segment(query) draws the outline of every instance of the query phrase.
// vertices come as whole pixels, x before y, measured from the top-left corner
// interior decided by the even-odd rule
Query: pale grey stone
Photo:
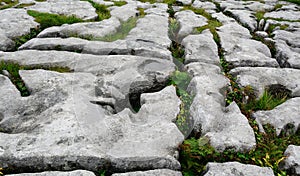
[[[225,52],[224,51],[225,60],[231,65],[228,67],[245,67],[249,66],[254,67],[279,67],[279,65],[276,60],[276,59],[271,57],[271,55],[270,51],[268,47],[262,43],[258,41],[250,39],[238,37],[236,37],[225,32],[218,32],[221,41],[221,45]]]
[[[156,169],[158,170],[144,171],[131,172],[125,173],[118,173],[111,175],[114,176],[182,176],[181,172],[165,169]]]
[[[114,5],[114,2],[110,1],[98,0],[91,0],[96,3],[101,4],[108,6],[110,6]]]
[[[192,6],[196,8],[200,8],[204,9],[208,12],[215,12],[217,9],[214,3],[206,1],[195,0],[192,5]]]
[[[149,8],[145,10],[146,14],[147,14],[157,15],[167,17],[170,15],[167,13],[168,7],[168,5],[164,3],[156,3],[152,4],[151,8]]]
[[[186,10],[182,11],[175,13],[175,17],[179,23],[180,25],[180,27],[178,33],[179,38],[181,39],[187,36],[193,32],[194,28],[199,27],[206,25],[207,25],[207,19],[204,17],[200,15],[195,14],[193,11],[189,10]]]
[[[290,175],[293,176],[295,176],[300,175],[300,146],[290,145],[289,145],[284,154],[287,158],[284,160],[283,165],[283,169],[287,169],[288,170]]]
[[[32,17],[27,14],[26,10],[20,9],[14,9],[10,8],[10,9],[1,10],[0,13],[1,18],[0,19],[0,50],[5,51],[9,51],[14,49],[15,45],[14,41],[12,40],[24,35],[25,35],[29,33],[31,28],[36,28],[39,24],[35,22],[33,17]]]
[[[190,35],[183,39],[182,44],[184,46],[185,52],[185,63],[187,64],[191,62],[203,62],[212,64],[219,65],[220,60],[219,59],[218,52],[218,48],[216,44],[213,39],[213,35],[207,30],[202,32],[202,34],[194,35]]]
[[[300,118],[299,113],[300,115],[300,108],[299,110],[300,104],[300,97],[296,97],[288,100],[282,104],[269,111],[258,111],[252,114],[255,119],[256,117],[256,121],[260,121],[258,122],[263,125],[269,124],[273,126],[276,130],[277,135],[280,135],[281,132],[294,133],[299,129],[300,129]]]
[[[37,173],[29,173],[15,174],[11,174],[8,176],[96,176],[93,172],[82,170],[75,170],[77,171],[64,172],[56,171],[52,171]]]
[[[198,132],[201,132],[201,135],[209,138],[211,145],[218,151],[223,151],[229,148],[234,150],[244,152],[249,151],[256,146],[254,133],[248,122],[247,118],[241,113],[238,106],[234,103],[225,108],[225,92],[229,85],[229,81],[221,72],[220,68],[217,66],[201,63],[192,63],[187,65],[188,72],[189,72],[194,76],[187,90],[193,95],[195,95],[193,102],[190,109],[191,118],[193,119],[194,123],[193,129]]]
[[[174,121],[179,111],[180,100],[176,95],[175,86],[165,87],[161,92],[142,94],[141,99],[142,107],[138,113],[132,113],[128,108],[115,115],[107,115],[101,105],[91,103],[90,101],[97,97],[96,90],[96,76],[89,73],[60,73],[42,70],[20,71],[20,75],[31,93],[30,97],[21,97],[7,77],[0,75],[1,112],[3,119],[0,123],[1,130],[0,137],[0,146],[1,150],[0,157],[0,167],[5,168],[9,167],[18,168],[18,171],[37,172],[50,169],[63,171],[80,168],[96,172],[103,168],[109,163],[112,170],[123,172],[143,168],[149,170],[159,168],[180,169],[180,164],[172,155],[183,140],[183,136],[172,121]]]
[[[167,48],[171,45],[171,41],[168,36],[168,17],[166,16],[157,15],[153,14],[149,14],[144,17],[145,18],[140,18],[137,22],[137,23],[136,27],[131,30],[125,40],[141,41],[146,42],[152,43],[156,45],[163,46],[161,47]],[[164,13],[168,14],[165,12],[164,12]]]
[[[29,10],[33,10],[46,13],[50,13],[62,15],[71,16],[73,15],[84,20],[92,20],[97,18],[98,16],[95,9],[89,2],[85,1],[81,1],[75,0],[77,1],[69,0],[50,0],[52,1],[48,1],[37,3],[35,5],[28,7]]]
[[[230,71],[230,74],[237,77],[237,82],[240,86],[241,87],[245,87],[249,85],[256,91],[257,95],[257,97],[260,97],[268,86],[277,85],[281,85],[285,87],[287,89],[291,91],[291,95],[292,97],[296,97],[300,96],[300,79],[299,74],[300,76],[300,70],[296,69],[284,68],[277,68],[255,67],[257,68],[251,67],[243,67],[245,68],[239,67],[241,68],[236,68]]]
[[[213,13],[212,16],[214,18],[215,18],[224,25],[228,24],[235,25],[240,28],[241,26],[236,23],[234,22],[236,22],[235,19],[229,17],[225,15],[221,12],[217,13]],[[249,31],[245,32],[248,33],[249,33]],[[242,30],[244,30],[243,28],[242,26]],[[226,26],[229,27],[231,26]],[[233,25],[232,28],[234,27]]]
[[[48,28],[39,33],[37,37],[41,38],[52,37],[64,37],[62,38],[71,37],[92,38],[103,37],[109,34],[111,34],[115,33],[120,26],[121,25],[120,21],[116,18],[115,17],[111,17],[111,18],[98,22],[87,22],[71,24],[67,24],[60,26],[56,26]]]
[[[287,11],[284,10],[280,11],[274,11],[266,13],[265,13],[264,17],[267,18],[274,18],[278,19],[291,20],[300,20],[300,14],[299,10],[297,11]]]
[[[227,162],[223,163],[209,163],[206,165],[207,171],[204,175],[205,176],[217,176],[215,175],[222,176],[235,176],[239,175],[248,176],[254,176],[252,175],[259,176],[274,176],[273,170],[271,168],[267,167],[261,167],[254,165],[247,164],[243,164],[238,162]]]
[[[127,21],[129,18],[136,17],[137,12],[138,13],[136,4],[132,3],[129,3],[120,7],[117,7],[112,10],[111,9],[110,15],[111,13],[111,16],[115,17],[122,21]]]
[[[249,29],[250,29],[252,33],[253,32],[257,29],[257,22],[255,18],[255,17],[251,11],[243,10],[228,10],[228,12],[230,12],[237,21],[238,21]]]
[[[250,39],[252,37],[248,29],[240,25],[236,22],[234,22],[232,23],[225,24],[222,26],[217,28],[218,31],[222,33],[227,34],[234,37],[242,38],[246,38]],[[228,20],[227,18],[226,20]]]
[[[255,35],[262,38],[267,38],[269,36],[267,32],[261,31],[257,31],[256,30]]]

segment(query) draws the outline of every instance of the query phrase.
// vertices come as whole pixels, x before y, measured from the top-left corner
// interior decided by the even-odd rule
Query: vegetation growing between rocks
[[[27,70],[42,69],[60,72],[71,72],[71,70],[70,69],[65,67],[51,66],[23,66],[13,62],[9,61],[0,61],[0,74],[4,74],[5,75],[3,71],[7,71],[9,74],[5,76],[7,76],[9,77],[11,81],[21,93],[21,96],[29,96],[30,94],[30,93],[22,79],[19,74],[19,70]]]
[[[15,50],[16,50],[22,45],[31,39],[36,37],[42,30],[38,28],[31,28],[30,31],[31,32],[27,34],[19,37],[15,39],[14,38],[15,46]]]
[[[213,147],[209,145],[209,140],[204,137],[198,139],[194,138],[187,139],[180,147],[181,148],[180,155],[180,160],[184,176],[191,176],[203,174],[205,170],[205,165],[209,162],[221,162],[237,161],[246,164],[250,164],[257,165],[263,167],[271,167],[276,175],[281,176],[287,175],[287,173],[279,168],[280,162],[285,159],[284,152],[286,150],[287,146],[292,144],[296,145],[300,145],[300,130],[297,131],[296,134],[290,135],[285,135],[283,134],[277,138],[275,129],[268,125],[264,126],[266,133],[262,133],[258,131],[258,127],[255,121],[251,120],[251,125],[254,129],[257,142],[256,148],[248,152],[244,153],[239,152],[235,152],[231,150],[226,150],[223,152],[219,152],[215,151]]]
[[[129,33],[136,25],[137,21],[140,18],[135,17],[131,17],[126,21],[125,22],[121,21],[121,26],[117,29],[116,33],[110,34],[103,37],[92,38],[91,40],[97,40],[101,41],[110,42],[115,41],[121,39],[125,39],[126,37]]]
[[[193,101],[194,96],[189,94],[186,90],[191,80],[191,78],[189,74],[185,72],[175,71],[171,76],[168,85],[174,85],[176,88],[176,92],[181,101],[180,110],[179,114],[177,115],[176,124],[178,128],[186,137],[190,134],[192,127],[193,123],[190,118],[190,114],[189,110],[191,105]]]
[[[107,19],[111,17],[110,12],[107,7],[108,6],[106,6],[102,4],[95,3],[94,1],[90,0],[80,0],[82,1],[86,1],[90,3],[91,3],[91,4],[96,10],[97,15],[98,13],[98,19],[95,20],[100,21],[101,21],[105,19]]]
[[[117,6],[122,6],[127,4],[127,2],[125,1],[114,1],[114,5]]]
[[[18,5],[14,8],[21,8],[28,7],[36,4],[34,3],[23,3]]]
[[[81,22],[83,22],[83,20],[78,18],[74,16],[67,16],[54,14],[38,12],[39,11],[28,10],[27,12],[30,16],[34,17],[36,22],[40,23],[40,29],[44,29],[53,26],[59,26],[63,24],[71,24]]]
[[[281,1],[285,1],[297,4],[298,5],[300,5],[300,1],[298,0],[283,0]]]
[[[1,10],[12,7],[18,4],[19,3],[18,0],[0,0],[0,10]]]

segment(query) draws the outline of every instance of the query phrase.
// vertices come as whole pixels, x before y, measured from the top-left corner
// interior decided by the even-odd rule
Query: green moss
[[[125,1],[114,1],[114,5],[117,6],[122,6],[127,4],[127,2]]]
[[[122,22],[121,21],[121,26],[118,28],[116,33],[110,34],[100,38],[94,38],[91,40],[96,40],[110,42],[125,38],[131,30],[132,29],[136,26],[136,23],[138,19],[137,17],[132,17],[127,20],[128,21]]]
[[[70,69],[65,67],[51,66],[23,66],[13,62],[9,61],[2,61],[4,60],[0,61],[0,75],[4,69],[5,70],[9,72],[9,77],[12,82],[20,92],[21,94],[21,96],[29,96],[30,94],[30,93],[22,79],[19,74],[19,70],[27,70],[42,69],[55,71],[60,72],[71,72],[71,70]]]
[[[18,4],[20,2],[17,0],[0,0],[0,10],[1,10],[12,7]]]
[[[46,0],[34,0],[37,2],[44,2],[48,0]]]
[[[40,28],[43,29],[53,26],[59,26],[63,24],[70,24],[74,23],[83,22],[83,20],[78,18],[74,16],[67,16],[54,14],[38,12],[39,11],[28,10],[27,12],[30,16],[34,17],[36,22],[40,23]]]
[[[139,15],[140,17],[144,17],[146,14],[144,8],[138,8],[137,10],[139,11]]]
[[[80,0],[82,1],[86,1],[90,3],[91,3],[91,4],[96,10],[97,15],[98,13],[98,17],[97,21],[101,21],[105,19],[107,19],[111,17],[110,12],[107,7],[108,6],[106,6],[102,4],[95,3],[94,1],[90,0]]]
[[[264,16],[266,12],[264,11],[259,11],[255,13],[255,16],[258,22],[259,21],[262,19],[264,19]]]
[[[40,31],[41,33],[41,29],[37,29],[34,28],[30,29],[30,33],[19,37],[15,39],[14,38],[15,44],[15,50],[17,50],[21,45],[25,43],[31,39],[36,37],[39,33]]]

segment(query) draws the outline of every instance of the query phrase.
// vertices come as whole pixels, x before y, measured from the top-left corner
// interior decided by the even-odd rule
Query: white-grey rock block
[[[93,172],[82,170],[78,170],[74,171],[66,172],[56,171],[52,171],[37,173],[27,173],[15,174],[11,174],[8,176],[96,176]]]
[[[182,176],[181,172],[177,171],[170,170],[166,169],[156,169],[158,170],[144,171],[131,172],[125,173],[118,173],[111,175],[114,176]]]
[[[300,175],[300,146],[290,145],[289,145],[284,154],[287,158],[284,160],[282,168],[288,170],[290,175],[295,176]]]

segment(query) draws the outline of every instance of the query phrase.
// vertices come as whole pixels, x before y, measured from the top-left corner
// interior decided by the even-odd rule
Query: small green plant
[[[144,17],[146,14],[144,8],[137,8],[138,12],[139,10],[139,15],[140,17]]]
[[[176,124],[181,132],[186,136],[190,134],[192,127],[192,122],[189,116],[190,116],[189,110],[192,103],[194,97],[187,92],[186,90],[191,80],[191,78],[188,73],[184,72],[176,71],[171,75],[169,83],[169,85],[174,85],[176,88],[177,95],[180,99],[181,100],[180,111],[178,115],[176,120]]]
[[[38,12],[39,11],[28,10],[27,12],[30,16],[34,17],[36,22],[40,23],[40,29],[44,29],[53,26],[59,26],[63,24],[70,24],[74,23],[83,22],[83,20],[78,18],[74,16],[67,16],[54,14]]]
[[[106,6],[102,4],[95,3],[94,1],[90,0],[80,0],[82,1],[86,1],[90,3],[91,3],[91,4],[96,10],[97,15],[98,13],[98,17],[97,21],[101,21],[105,19],[107,19],[111,17],[110,12],[107,7],[108,6]]]
[[[257,11],[255,14],[255,16],[257,20],[258,21],[259,21],[264,18],[264,16],[266,12],[264,11]]]
[[[168,29],[169,38],[177,43],[179,43],[178,35],[177,35],[180,28],[179,22],[175,19],[174,18],[170,18],[169,23],[169,31]]]
[[[103,37],[94,38],[91,40],[96,40],[110,42],[115,41],[120,39],[124,39],[128,34],[136,25],[138,18],[136,17],[132,17],[127,20],[128,21],[122,22],[121,21],[121,26],[117,29],[116,33],[110,34]]]
[[[286,136],[284,135],[278,137],[274,128],[269,125],[264,126],[266,133],[259,133],[257,125],[254,120],[251,120],[250,123],[254,130],[257,142],[257,146],[252,150],[246,153],[236,152],[232,150],[227,150],[220,152],[215,151],[213,147],[209,144],[209,140],[204,137],[198,139],[194,138],[187,139],[180,147],[180,161],[182,166],[183,174],[187,176],[194,175],[201,175],[205,170],[205,165],[209,162],[220,162],[237,161],[246,164],[251,164],[260,166],[265,167],[271,167],[276,175],[281,176],[287,175],[286,171],[280,170],[279,165],[285,158],[284,153],[288,145],[294,144],[295,145],[300,145],[300,130],[295,134]]]
[[[41,31],[41,29],[37,28],[31,28],[30,31],[31,32],[27,34],[19,37],[15,39],[14,38],[15,44],[15,49],[17,50],[21,45],[25,43],[31,39],[36,37]]]
[[[1,10],[12,7],[18,4],[20,2],[17,0],[0,0],[0,10]]]
[[[122,6],[127,4],[127,2],[125,1],[114,1],[114,5],[117,6]]]

